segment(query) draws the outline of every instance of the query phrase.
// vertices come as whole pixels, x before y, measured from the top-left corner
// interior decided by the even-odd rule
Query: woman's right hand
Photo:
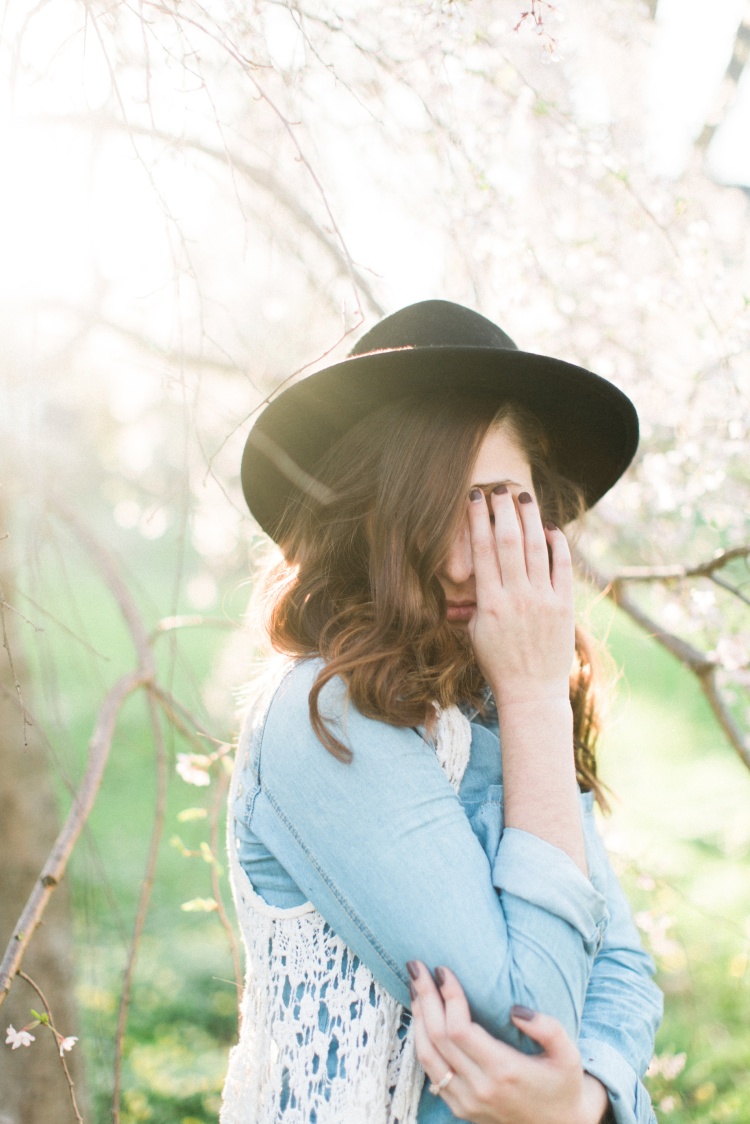
[[[500,485],[487,498],[479,487],[471,490],[468,506],[469,530],[476,589],[477,609],[467,627],[478,663],[493,691],[498,707],[555,699],[568,699],[569,677],[574,651],[573,577],[570,554],[565,536],[553,523],[543,527],[538,505],[529,492],[520,492],[516,503],[505,485]],[[494,516],[494,528],[491,523],[489,505]]]
[[[477,608],[469,623],[469,633],[479,664],[493,692],[497,706],[502,757],[506,827],[522,829],[563,850],[586,876],[588,872],[575,773],[572,712],[569,697],[569,676],[575,648],[572,565],[565,536],[554,526],[543,527],[537,503],[527,491],[519,493],[517,508],[512,495],[501,484],[489,496],[495,522],[493,528],[483,491],[473,488],[469,500],[469,523]]]

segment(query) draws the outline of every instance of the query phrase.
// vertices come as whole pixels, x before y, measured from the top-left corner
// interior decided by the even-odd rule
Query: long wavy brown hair
[[[285,558],[268,576],[264,591],[267,628],[273,647],[296,657],[319,655],[325,660],[309,696],[311,723],[324,746],[341,761],[351,761],[351,750],[331,731],[318,710],[321,691],[333,676],[343,677],[350,697],[362,714],[403,728],[429,723],[435,701],[443,707],[461,703],[483,709],[488,691],[466,634],[446,621],[446,599],[437,574],[464,515],[470,473],[485,435],[493,426],[502,425],[528,457],[542,516],[562,526],[583,511],[582,493],[552,464],[548,443],[537,419],[520,405],[508,401],[488,412],[487,401],[458,396],[432,401],[411,397],[386,405],[356,425],[332,447],[316,471],[316,477],[336,494],[333,502],[323,505],[300,493],[287,510],[279,539]],[[574,750],[579,784],[607,807],[596,773],[595,745],[599,727],[593,681],[591,645],[577,628],[575,665],[571,674],[570,695],[574,718]]]

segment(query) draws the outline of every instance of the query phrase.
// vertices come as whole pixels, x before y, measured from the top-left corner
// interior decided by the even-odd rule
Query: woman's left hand
[[[436,1085],[451,1071],[455,1074],[439,1094],[457,1118],[477,1124],[598,1124],[605,1119],[609,1101],[602,1084],[582,1070],[579,1052],[560,1024],[549,1016],[514,1007],[513,1024],[543,1047],[543,1054],[527,1055],[495,1038],[471,1020],[469,1006],[458,979],[450,970],[442,968],[443,984],[438,990],[428,969],[417,960],[418,974],[412,985],[412,1007],[417,1055],[431,1082]]]

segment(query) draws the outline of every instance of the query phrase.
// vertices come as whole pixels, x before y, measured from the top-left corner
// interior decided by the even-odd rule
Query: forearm
[[[613,1118],[610,1104],[606,1089],[602,1083],[588,1073],[584,1073],[583,1084],[583,1100],[581,1124],[611,1124]]]
[[[502,754],[506,826],[524,830],[563,850],[586,876],[588,870],[578,798],[573,749],[573,723],[570,703],[566,697],[526,702],[502,702],[497,706]],[[493,688],[496,700],[502,698],[502,692]]]

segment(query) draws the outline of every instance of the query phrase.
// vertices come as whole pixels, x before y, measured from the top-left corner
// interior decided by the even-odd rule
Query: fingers
[[[484,495],[481,489],[473,488],[469,495],[468,512],[471,552],[476,585],[477,607],[479,611],[489,607],[492,594],[500,582],[500,573],[494,536]]]
[[[526,572],[530,583],[534,586],[548,589],[550,584],[550,563],[546,536],[538,505],[529,492],[523,491],[518,497],[518,511],[523,532],[523,540]],[[558,536],[563,537],[559,531]]]
[[[499,1071],[504,1057],[511,1058],[516,1052],[513,1048],[495,1038],[472,1020],[470,1008],[461,984],[453,972],[447,968],[437,968],[434,974],[442,973],[442,982],[439,989],[444,1003],[446,1030],[447,1035],[478,1068],[480,1072]]]
[[[500,485],[491,492],[490,501],[495,520],[494,536],[500,567],[503,585],[508,586],[527,584],[528,578],[524,553],[524,534],[516,509],[513,497],[505,485]]]
[[[511,1010],[511,1017],[517,1028],[540,1045],[549,1059],[562,1064],[580,1064],[580,1056],[577,1048],[559,1022],[552,1017],[521,1006],[514,1006]]]
[[[419,962],[410,962],[419,969],[412,983],[412,1010],[415,1022],[415,1042],[419,1060],[434,1083],[438,1083],[449,1068],[458,1076],[474,1083],[482,1077],[481,1071],[467,1051],[476,1052],[475,1037],[487,1033],[472,1023],[468,1004],[455,976],[451,975],[456,987],[444,1000],[428,969]]]
[[[564,534],[552,522],[546,522],[545,527],[545,535],[552,554],[552,562],[550,575],[553,588],[558,595],[565,601],[571,600],[573,596],[573,580],[572,561],[569,547]]]
[[[498,581],[498,575],[503,586],[524,585],[528,583],[536,587],[549,587],[551,579],[548,546],[553,532],[543,527],[539,507],[530,492],[521,491],[516,501],[505,485],[499,485],[488,497],[494,520],[494,532],[481,488],[474,488],[470,494],[469,511],[470,540],[477,584],[477,604],[490,583]],[[555,538],[564,541],[564,534],[554,527]]]

